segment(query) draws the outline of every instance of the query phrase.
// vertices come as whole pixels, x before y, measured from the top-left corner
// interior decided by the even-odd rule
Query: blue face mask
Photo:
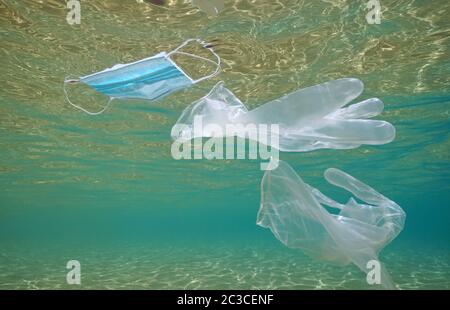
[[[196,83],[212,77],[218,74],[220,70],[220,58],[209,45],[198,39],[190,39],[169,53],[163,52],[151,57],[127,64],[118,64],[112,67],[96,73],[80,77],[79,79],[66,79],[64,83],[64,92],[69,103],[75,107],[91,115],[97,115],[105,111],[113,99],[118,98],[136,99],[157,100],[177,90],[189,87]],[[108,96],[110,98],[106,106],[101,110],[97,112],[91,112],[71,102],[66,91],[66,83],[79,83],[81,82],[88,85],[97,91]],[[174,54],[180,54],[203,60],[211,63],[216,66],[216,70],[210,75],[194,80],[189,76],[170,58]],[[209,59],[180,51],[185,46],[193,40],[201,44],[210,51],[216,57],[217,61],[213,61]]]

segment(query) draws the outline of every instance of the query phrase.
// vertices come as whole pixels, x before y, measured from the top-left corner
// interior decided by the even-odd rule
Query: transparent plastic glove
[[[355,148],[363,144],[377,145],[391,142],[395,136],[395,128],[388,122],[368,119],[381,113],[383,109],[383,104],[380,100],[375,98],[367,100],[345,107],[350,102],[361,94],[363,90],[363,83],[357,79],[347,78],[333,81],[299,90],[285,96],[262,105],[252,111],[248,111],[244,104],[229,90],[220,82],[213,88],[209,94],[188,106],[183,112],[176,124],[184,125],[185,129],[181,132],[177,130],[172,130],[172,139],[182,139],[187,140],[199,137],[210,137],[214,134],[205,130],[201,132],[194,131],[194,117],[202,117],[203,129],[210,124],[215,124],[224,127],[228,124],[256,125],[263,124],[279,124],[279,146],[271,145],[282,151],[309,151],[322,148],[329,148],[340,149]],[[236,136],[250,136],[244,132]],[[226,132],[225,127],[221,131]]]
[[[338,169],[331,168],[326,170],[324,174],[327,181],[332,184],[347,190],[364,203],[358,203],[353,197],[345,204],[341,204],[326,196],[316,189],[305,183],[287,163],[280,161],[277,169],[266,172],[262,180],[261,189],[261,204],[257,217],[257,224],[270,229],[277,239],[288,247],[300,249],[309,256],[320,260],[343,265],[353,263],[366,273],[370,271],[367,266],[368,262],[372,260],[378,261],[378,253],[391,241],[398,235],[403,228],[406,215],[400,206],[377,192],[370,187]],[[395,288],[384,266],[380,264],[380,283],[383,288],[391,289]],[[339,209],[339,214],[335,215],[328,212],[324,206]]]

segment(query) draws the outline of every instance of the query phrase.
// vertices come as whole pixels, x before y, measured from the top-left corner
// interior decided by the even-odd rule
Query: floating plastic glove
[[[311,257],[325,261],[344,265],[352,262],[364,272],[369,272],[368,263],[373,260],[378,261],[378,253],[391,241],[397,236],[404,227],[405,213],[397,204],[380,194],[370,187],[338,169],[331,168],[326,170],[324,174],[327,181],[332,184],[350,191],[356,197],[366,203],[358,203],[352,198],[345,204],[341,204],[326,196],[316,189],[305,183],[287,163],[280,161],[277,169],[266,172],[262,180],[261,189],[261,204],[257,217],[257,224],[270,229],[277,239],[288,247],[300,249]],[[380,285],[391,290],[394,286],[385,268],[380,263]],[[339,215],[330,214],[323,206],[340,209]]]
[[[177,90],[189,87],[199,82],[217,75],[220,71],[220,57],[215,53],[210,44],[204,42],[199,39],[189,39],[169,53],[163,52],[151,57],[131,63],[125,64],[118,64],[102,71],[75,79],[66,79],[64,83],[64,91],[66,98],[71,105],[91,115],[96,115],[105,111],[113,99],[119,98],[157,100]],[[106,106],[101,110],[97,112],[91,112],[71,102],[67,93],[66,86],[67,83],[85,83],[97,91],[106,95],[110,98]],[[210,75],[194,80],[181,69],[170,57],[175,54],[180,54],[212,63],[216,66],[216,70]],[[189,43],[194,41],[200,44],[211,52],[217,58],[216,62],[200,56],[180,51],[184,47]]]
[[[345,78],[299,90],[285,96],[262,105],[249,112],[244,104],[229,90],[220,82],[214,87],[208,95],[193,103],[185,109],[176,124],[172,130],[173,139],[186,140],[199,137],[210,137],[214,134],[205,129],[210,124],[214,124],[224,127],[228,124],[258,125],[263,124],[279,124],[279,147],[272,145],[282,151],[309,151],[322,148],[347,149],[359,147],[361,144],[378,145],[391,142],[395,136],[395,128],[388,122],[368,119],[381,113],[383,109],[383,103],[378,99],[374,98],[344,107],[363,92],[363,84],[359,79]],[[201,117],[203,130],[194,130],[194,120]],[[241,137],[258,138],[243,132],[235,134]],[[181,126],[185,128],[180,131]]]

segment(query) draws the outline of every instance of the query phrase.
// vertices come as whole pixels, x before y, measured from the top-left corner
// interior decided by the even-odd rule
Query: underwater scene
[[[192,0],[66,0],[0,0],[0,278],[0,289],[284,289],[291,290],[320,289],[354,290],[393,289],[411,290],[450,289],[450,2],[446,0]],[[208,156],[205,147],[228,123],[280,124],[270,129],[270,139],[253,138],[268,148],[252,155],[252,140],[240,133],[234,134],[243,154],[233,148],[230,156]],[[209,132],[195,132],[199,114],[210,127]],[[192,156],[178,153],[187,141],[192,147]],[[228,152],[230,140],[219,143]],[[380,267],[381,276],[371,272]]]

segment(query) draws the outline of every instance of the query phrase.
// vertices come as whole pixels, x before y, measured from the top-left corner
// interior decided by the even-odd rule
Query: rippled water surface
[[[84,268],[81,288],[269,288],[307,289],[320,288],[368,288],[364,276],[354,266],[338,267],[315,262],[298,251],[286,249],[267,231],[254,224],[259,206],[259,185],[262,175],[257,160],[174,160],[171,156],[171,127],[188,104],[204,95],[221,79],[250,109],[300,88],[344,77],[357,77],[366,84],[362,99],[377,96],[385,102],[385,112],[379,117],[396,125],[397,137],[391,144],[380,146],[365,146],[352,150],[322,150],[306,153],[282,153],[281,158],[289,162],[307,182],[327,193],[334,193],[323,179],[323,171],[329,167],[337,167],[362,180],[401,205],[408,215],[405,230],[380,256],[400,289],[449,288],[450,239],[449,134],[450,76],[450,1],[383,0],[381,25],[369,25],[366,21],[366,1],[325,0],[283,1],[227,1],[217,16],[209,16],[187,1],[167,1],[163,6],[135,1],[81,1],[81,25],[67,24],[65,1],[22,1],[2,0],[0,4],[0,145],[0,288],[67,288],[65,263],[70,259],[78,259]],[[85,75],[119,63],[129,62],[173,49],[190,36],[213,42],[224,64],[220,76],[155,102],[116,100],[106,113],[93,118],[74,109],[64,101],[62,82],[65,77]],[[98,110],[107,99],[86,89],[71,89],[71,94],[83,106]],[[175,61],[197,78],[212,68],[179,56]],[[190,47],[191,52],[208,57],[206,51]],[[336,191],[337,198],[347,198]]]

